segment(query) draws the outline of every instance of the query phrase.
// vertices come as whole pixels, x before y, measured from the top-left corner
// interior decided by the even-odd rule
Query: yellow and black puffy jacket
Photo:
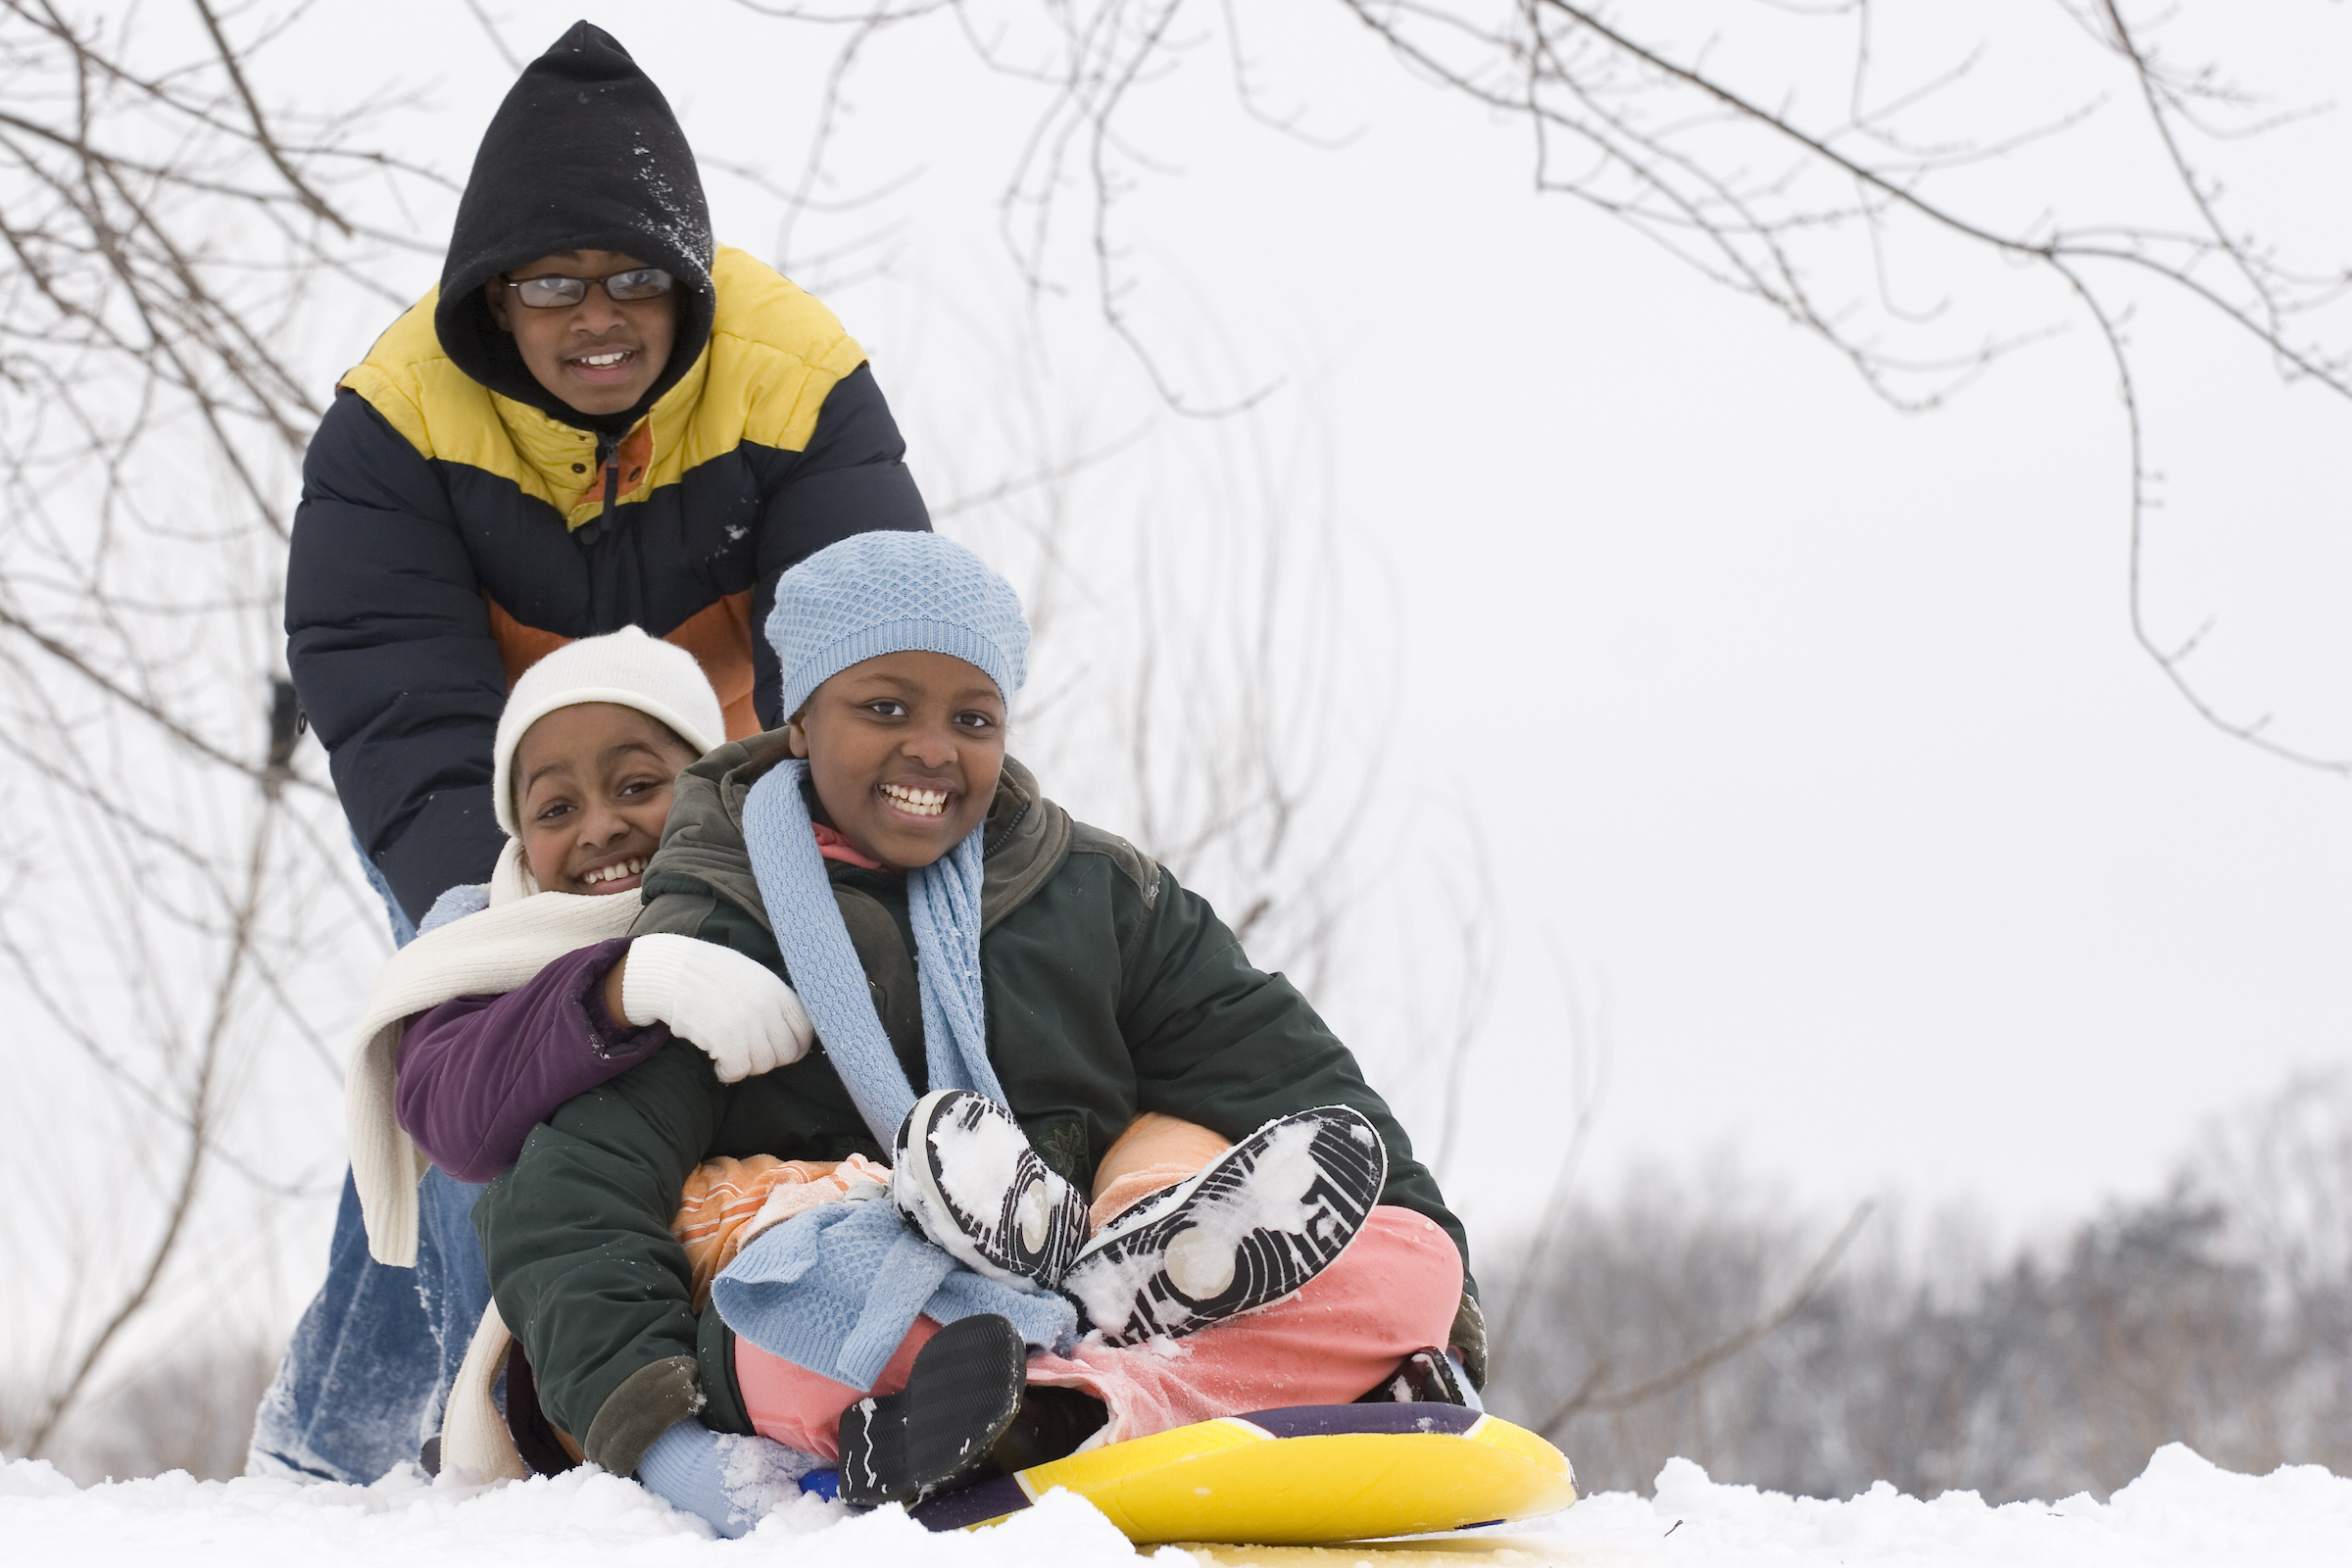
[[[444,350],[432,294],[402,316],[343,381],[308,452],[285,594],[290,669],[359,841],[414,919],[447,887],[485,879],[501,841],[489,799],[493,733],[512,679],[562,643],[634,624],[694,652],[719,694],[733,738],[778,723],[776,661],[761,632],[780,573],[808,554],[860,530],[929,526],[896,425],[858,345],[818,301],[742,251],[718,250],[710,270],[710,332],[699,353],[624,434],[598,430],[483,385]]]

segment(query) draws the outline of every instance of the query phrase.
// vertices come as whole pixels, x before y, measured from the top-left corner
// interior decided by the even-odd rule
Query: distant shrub
[[[1995,1501],[2111,1492],[2139,1473],[2155,1446],[2180,1440],[2226,1468],[2259,1473],[2295,1461],[2352,1474],[2352,1085],[2339,1076],[2299,1080],[2269,1102],[2217,1125],[2158,1198],[2112,1207],[2056,1244],[1992,1261],[1965,1224],[1944,1223],[1908,1248],[1887,1223],[1770,1335],[1650,1398],[1613,1409],[1607,1394],[1658,1381],[1775,1311],[1822,1250],[1820,1228],[1798,1225],[1726,1179],[1698,1188],[1655,1176],[1633,1182],[1614,1203],[1574,1206],[1542,1251],[1541,1277],[1493,1269],[1491,1315],[1513,1329],[1497,1355],[1492,1401],[1501,1414],[1550,1430],[1591,1489],[1645,1488],[1668,1456],[1690,1456],[1717,1477],[1808,1495],[1847,1496],[1882,1479],[1920,1496],[1965,1488]]]
[[[74,1411],[56,1433],[44,1456],[81,1485],[184,1470],[201,1480],[229,1478],[244,1472],[256,1407],[275,1369],[279,1348],[257,1340],[186,1344],[126,1377],[121,1384]]]

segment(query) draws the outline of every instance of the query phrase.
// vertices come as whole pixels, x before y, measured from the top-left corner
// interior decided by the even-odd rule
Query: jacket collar
[[[784,729],[775,729],[718,747],[678,778],[662,844],[648,865],[646,881],[666,872],[698,879],[772,931],[752,868],[742,830],[742,806],[754,783],[790,756]],[[1043,796],[1033,773],[1015,759],[1007,757],[983,828],[982,934],[1033,898],[1058,869],[1068,852],[1073,824],[1066,810]]]
[[[516,453],[535,469],[572,529],[601,516],[604,510],[603,482],[599,466],[601,448],[596,432],[526,402],[493,390],[490,401]],[[708,384],[710,356],[707,343],[688,369],[663,392],[638,425],[648,430],[648,444],[641,454],[643,474],[637,486],[622,489],[614,500],[641,499],[663,455],[675,451],[685,442]]]

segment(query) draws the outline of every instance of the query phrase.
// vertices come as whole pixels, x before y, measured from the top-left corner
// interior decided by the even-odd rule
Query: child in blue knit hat
[[[1013,590],[968,550],[934,535],[872,533],[832,545],[784,575],[767,630],[783,670],[785,727],[718,750],[682,775],[635,929],[716,941],[789,979],[821,1042],[808,1058],[729,1086],[699,1052],[667,1049],[550,1116],[476,1210],[501,1309],[524,1342],[542,1410],[593,1459],[740,1534],[758,1507],[726,1490],[754,1435],[837,1465],[847,1499],[909,1501],[1097,1444],[1250,1409],[1353,1400],[1375,1390],[1461,1400],[1483,1376],[1484,1344],[1458,1224],[1385,1103],[1295,987],[1253,968],[1208,904],[1121,838],[1071,819],[1004,751],[1029,634]],[[890,1152],[892,1200],[828,1203],[764,1232],[719,1276],[699,1320],[667,1216],[681,1179],[706,1157],[837,1158]]]

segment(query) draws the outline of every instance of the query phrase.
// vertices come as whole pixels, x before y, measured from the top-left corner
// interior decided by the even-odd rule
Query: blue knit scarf
[[[743,807],[744,837],[756,880],[790,977],[837,1072],[877,1142],[887,1151],[915,1097],[877,1014],[865,973],[843,922],[814,835],[803,788],[808,762],[788,759],[753,784]],[[980,957],[983,823],[934,864],[913,870],[906,877],[909,912],[914,933],[929,1089],[963,1088],[1004,1104],[1005,1095],[988,1057]]]
[[[971,1272],[905,1225],[888,1201],[824,1203],[756,1237],[713,1282],[711,1303],[731,1329],[772,1354],[862,1391],[868,1390],[920,1313],[944,1324],[977,1312],[1004,1315],[1035,1346],[1067,1351],[1077,1335],[1075,1308],[1054,1293],[1005,1284]],[[877,1142],[887,1150],[915,1098],[883,1028],[817,848],[803,789],[807,762],[788,760],[753,785],[742,809],[745,841],[762,901],[795,987],[834,1066]],[[915,935],[929,1087],[972,1089],[1004,1103],[1004,1094],[987,1056],[980,948],[983,829],[974,829],[946,858],[907,876],[908,904]]]

